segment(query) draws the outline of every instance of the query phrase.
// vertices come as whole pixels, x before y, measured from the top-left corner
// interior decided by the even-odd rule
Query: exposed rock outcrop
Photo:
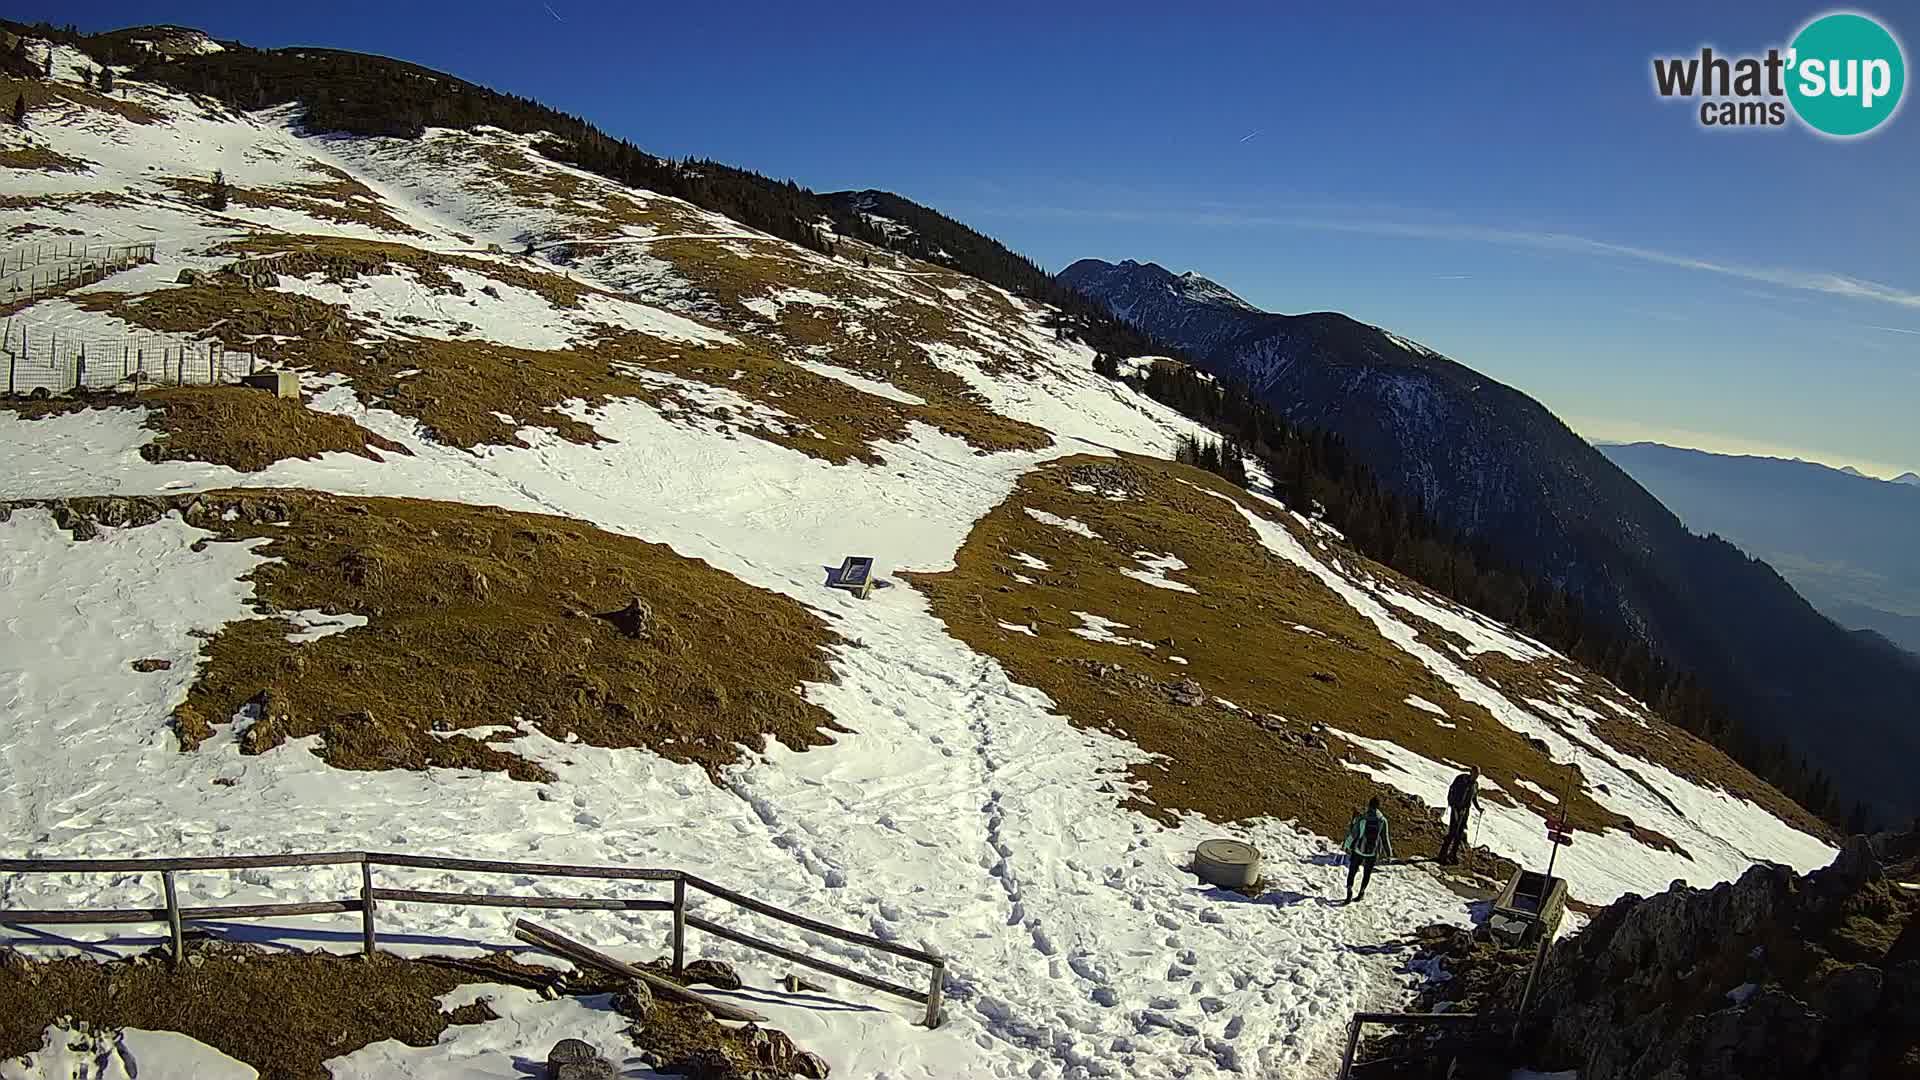
[[[1756,865],[1737,881],[1706,890],[1678,887],[1650,899],[1624,898],[1602,911],[1584,931],[1556,946],[1543,970],[1529,1042],[1540,1061],[1577,1068],[1584,1080],[1755,1080],[1809,1076],[1856,1080],[1920,1076],[1920,921],[1912,918],[1920,902],[1887,878],[1872,844],[1864,837],[1854,837],[1831,866],[1800,878],[1776,865]]]

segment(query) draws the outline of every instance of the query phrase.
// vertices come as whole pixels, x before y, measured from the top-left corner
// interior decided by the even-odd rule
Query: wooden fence
[[[1514,1013],[1493,1012],[1489,1013],[1409,1013],[1357,1012],[1351,1020],[1337,1080],[1349,1080],[1358,1071],[1370,1066],[1424,1059],[1430,1055],[1429,1050],[1407,1058],[1385,1059],[1363,1062],[1356,1059],[1363,1030],[1368,1024],[1398,1028],[1430,1026],[1463,1028],[1484,1027],[1490,1030],[1503,1029],[1509,1033],[1502,1039],[1479,1039],[1480,1043],[1503,1042],[1509,1050],[1518,1045],[1523,1021],[1527,1015],[1538,978],[1553,940],[1551,933],[1541,933],[1517,1009]]]
[[[1392,1027],[1416,1027],[1431,1026],[1499,1029],[1515,1021],[1514,1017],[1502,1014],[1456,1013],[1397,1013],[1361,1012],[1355,1014],[1350,1023],[1340,1068],[1335,1080],[1348,1080],[1368,1067],[1391,1064],[1401,1065],[1416,1061],[1431,1061],[1433,1053],[1430,1047],[1414,1054],[1362,1062],[1356,1059],[1363,1030],[1368,1024]],[[1506,1045],[1506,1040],[1496,1032],[1491,1037],[1481,1039],[1483,1043]]]
[[[0,925],[119,924],[167,924],[175,964],[184,958],[183,924],[199,920],[264,918],[357,912],[362,916],[363,954],[373,956],[378,948],[376,914],[382,902],[521,908],[672,912],[673,972],[684,972],[686,931],[689,927],[925,1006],[925,1025],[938,1026],[946,961],[937,955],[789,912],[679,870],[561,865],[368,852],[333,852],[251,856],[97,859],[0,859],[0,873],[159,873],[164,907],[109,909],[0,909]],[[361,867],[360,895],[332,900],[266,904],[183,907],[178,902],[176,874],[195,871],[354,865]],[[687,912],[687,890],[696,889],[726,903],[817,934],[929,965],[931,972],[924,992],[907,987],[768,941]],[[440,892],[378,887],[372,871],[379,866],[534,876],[673,883],[673,900],[531,896],[478,892]]]

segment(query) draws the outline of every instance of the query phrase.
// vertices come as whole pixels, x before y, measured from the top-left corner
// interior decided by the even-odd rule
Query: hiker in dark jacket
[[[1455,777],[1449,789],[1448,800],[1450,811],[1449,826],[1438,856],[1440,863],[1452,863],[1458,860],[1465,842],[1470,813],[1480,810],[1478,795],[1479,766],[1475,766]]]
[[[1388,819],[1379,807],[1378,796],[1370,798],[1366,812],[1354,815],[1342,847],[1348,853],[1347,902],[1355,900],[1353,886],[1356,875],[1364,868],[1359,897],[1363,900],[1377,860],[1381,857],[1392,858]]]

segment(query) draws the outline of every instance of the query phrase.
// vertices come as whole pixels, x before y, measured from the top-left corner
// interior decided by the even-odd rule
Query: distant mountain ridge
[[[1920,655],[1920,493],[1907,482],[1884,480],[1801,460],[1714,453],[1645,442],[1602,446],[1600,450],[1674,510],[1695,531],[1720,533],[1777,568],[1818,609],[1848,628],[1873,630],[1905,649]]]
[[[1071,264],[1059,277],[1156,338],[1188,351],[1205,370],[1241,382],[1295,425],[1334,432],[1397,493],[1417,500],[1444,524],[1481,540],[1502,558],[1567,588],[1600,620],[1643,639],[1654,652],[1696,673],[1759,740],[1777,739],[1883,809],[1906,815],[1920,808],[1907,763],[1920,758],[1920,735],[1909,719],[1920,712],[1920,675],[1898,649],[1849,633],[1820,614],[1772,569],[1717,537],[1694,536],[1656,498],[1532,398],[1400,336],[1333,312],[1287,315],[1245,310],[1183,284],[1191,280],[1156,265],[1088,259]]]
[[[1267,315],[1217,283],[1192,272],[1177,276],[1155,264],[1126,261],[1111,265],[1096,260],[1080,260],[1058,275],[1062,283],[1098,300],[1122,320],[1143,328],[1152,327],[1155,336],[1201,356],[1259,325]]]

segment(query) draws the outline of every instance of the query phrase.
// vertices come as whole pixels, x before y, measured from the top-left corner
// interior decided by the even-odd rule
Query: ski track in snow
[[[1385,869],[1363,905],[1334,905],[1345,874],[1331,843],[1273,819],[1233,827],[1263,851],[1269,888],[1258,900],[1204,888],[1183,868],[1195,843],[1226,830],[1189,817],[1170,827],[1122,807],[1138,748],[1057,716],[1049,699],[952,637],[912,588],[881,589],[867,602],[819,588],[818,565],[850,549],[872,550],[894,569],[946,570],[976,520],[1006,500],[1024,472],[1067,453],[1167,455],[1196,425],[1093,371],[1091,349],[1054,340],[1035,307],[994,289],[1022,318],[994,321],[947,297],[980,348],[920,347],[1006,414],[1055,433],[1051,449],[984,456],[924,425],[882,450],[882,464],[833,466],[764,442],[681,422],[633,400],[564,410],[615,440],[586,447],[528,427],[523,446],[457,451],[424,439],[413,420],[360,405],[349,388],[309,381],[310,406],[344,415],[415,452],[377,462],[337,453],[245,474],[197,462],[146,463],[138,410],[95,409],[28,423],[0,411],[0,498],[296,486],[354,495],[425,497],[569,516],[654,542],[807,604],[849,641],[830,657],[838,682],[804,689],[851,732],[804,753],[771,743],[713,785],[699,768],[522,733],[511,746],[558,777],[544,786],[461,770],[352,772],[325,767],[306,739],[246,757],[230,724],[194,753],[179,753],[166,721],[197,673],[202,632],[250,615],[256,543],[192,546],[207,534],[176,518],[76,544],[37,509],[0,524],[0,834],[10,855],[81,857],[370,848],[537,861],[682,867],[772,903],[948,957],[946,1025],[916,1029],[917,1007],[827,981],[830,1010],[770,989],[785,969],[760,954],[693,932],[690,951],[736,962],[750,986],[737,994],[846,1076],[1145,1077],[1328,1074],[1351,1012],[1405,1001],[1413,927],[1468,918],[1460,899],[1414,867]],[[298,183],[308,158],[352,173],[423,237],[383,236],[449,252],[561,235],[576,222],[481,189],[425,152],[471,144],[525,147],[531,136],[433,131],[421,141],[303,137],[283,109],[238,119],[209,113],[149,86],[124,92],[177,118],[154,126],[40,120],[60,149],[98,164],[96,174],[32,174],[33,194],[92,191],[117,174],[149,201],[136,209],[75,205],[59,221],[101,237],[159,238],[162,265],[111,277],[104,287],[163,288],[180,267],[218,265],[198,252],[249,227],[370,237],[383,234],[276,207],[215,215],[137,186],[149,161],[219,161],[239,187]],[[1638,760],[1582,758],[1631,815],[1672,834],[1697,855],[1680,876],[1702,882],[1733,877],[1758,854],[1809,867],[1831,853],[1749,806]],[[436,1047],[370,1046],[329,1064],[335,1076],[514,1077],[514,1050],[582,1033],[614,1051],[619,1023],[594,999],[542,1002],[493,986],[497,1022],[449,1029]],[[1345,578],[1307,550],[1337,533],[1296,514],[1299,534],[1247,514],[1262,542],[1319,577],[1463,695],[1570,760],[1578,750],[1562,732],[1417,642],[1389,608],[1420,613],[1487,649],[1538,659],[1550,653],[1471,614]],[[545,302],[504,288],[498,309],[424,296],[403,273],[346,291],[286,278],[282,286],[379,311],[427,310],[439,327],[472,320],[483,335],[544,345],[569,340],[564,316],[534,327]],[[599,284],[637,296],[593,314],[695,341],[711,333],[674,303],[672,268],[644,251],[661,233],[631,225],[585,264]],[[389,906],[380,913],[384,948],[461,955],[512,942],[510,910]],[[316,869],[182,874],[183,903],[216,905],[355,894],[358,874]],[[154,875],[0,876],[0,907],[158,904]],[[1612,833],[1562,856],[1577,893],[1602,899],[1675,867]],[[752,916],[694,894],[698,914],[917,987],[924,967]],[[664,917],[581,911],[565,917],[569,933],[618,955],[650,959],[668,948]],[[284,947],[358,950],[359,924],[351,916],[228,924],[228,935]],[[164,936],[150,927],[0,931],[43,952],[144,950]],[[1383,743],[1384,780],[1427,798],[1440,764]],[[1524,809],[1494,817],[1483,842],[1524,859],[1541,819]],[[768,242],[735,222],[674,202],[689,236]],[[476,879],[437,871],[380,870],[394,885],[459,892]],[[1030,378],[994,376],[988,354],[1017,346],[1039,357]],[[27,314],[65,319],[66,332],[124,331],[57,301]],[[834,265],[888,290],[923,287],[910,273]],[[1171,589],[1177,561],[1145,552],[1135,577]],[[582,883],[518,877],[497,883],[544,896],[574,893]],[[599,177],[542,162],[591,191],[616,190]],[[602,883],[605,895],[656,896],[646,883]],[[173,660],[170,670],[141,674],[128,665],[145,657]],[[886,385],[842,372],[841,381],[887,397]],[[1029,513],[1093,540],[1086,525]],[[1617,859],[1649,868],[1623,878]],[[1699,822],[1683,836],[1676,810]]]

